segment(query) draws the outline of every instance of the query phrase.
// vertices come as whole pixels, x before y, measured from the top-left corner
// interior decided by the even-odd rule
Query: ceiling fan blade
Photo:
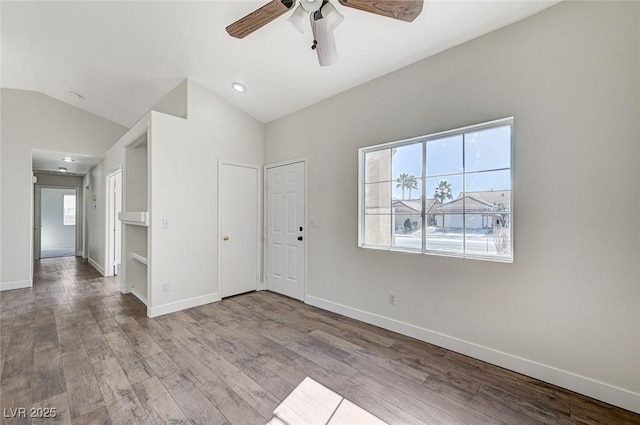
[[[241,39],[262,27],[290,10],[296,2],[293,0],[273,0],[265,5],[228,26],[225,28],[229,35]]]
[[[423,6],[423,0],[339,0],[341,5],[376,14],[404,21],[411,22],[421,13]]]

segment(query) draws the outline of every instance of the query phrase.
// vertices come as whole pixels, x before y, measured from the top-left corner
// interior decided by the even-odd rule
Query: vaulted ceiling
[[[335,31],[339,62],[331,67],[319,67],[315,52],[310,49],[313,38],[309,28],[301,35],[286,21],[288,13],[242,40],[230,37],[225,31],[226,26],[268,1],[190,1],[26,2],[1,2],[2,38],[2,87],[35,90],[125,126],[131,126],[167,92],[185,78],[191,78],[261,121],[267,122],[437,53],[532,15],[558,1],[425,1],[422,14],[411,24],[344,7],[332,0],[345,19]],[[230,87],[235,80],[248,86],[248,93],[239,94]],[[70,95],[69,90],[82,94],[83,99]]]

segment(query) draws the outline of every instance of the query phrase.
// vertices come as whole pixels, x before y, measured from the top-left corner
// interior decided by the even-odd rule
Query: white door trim
[[[303,242],[304,248],[304,269],[303,302],[307,304],[307,298],[308,266],[307,262],[308,254],[308,201],[308,157],[305,156],[267,164],[264,167],[263,182],[264,193],[263,197],[264,201],[263,236],[263,250],[264,254],[263,258],[265,282],[265,289],[269,289],[266,281],[268,260],[268,243],[267,238],[268,216],[268,208],[265,206],[268,205],[267,174],[269,169],[299,163],[304,164],[304,215],[304,238]]]
[[[217,179],[217,266],[217,293],[222,297],[222,239],[222,214],[220,194],[220,188],[221,166],[226,165],[248,168],[256,170],[257,185],[258,189],[260,185],[260,179],[259,166],[252,164],[238,162],[225,160],[218,158]],[[256,281],[256,290],[260,289],[260,245],[258,241],[256,245],[256,268],[257,272]],[[258,206],[256,213],[256,229],[260,230],[260,201],[259,190],[256,190],[256,203]],[[259,232],[256,236],[259,242],[260,235]]]
[[[122,165],[111,171],[106,173],[105,174],[105,190],[106,202],[105,227],[106,231],[105,238],[105,263],[104,268],[105,272],[105,276],[113,276],[114,265],[115,259],[111,257],[113,253],[110,247],[110,236],[113,234],[111,226],[112,220],[113,201],[111,197],[111,191],[110,182],[112,177],[119,173],[122,173],[123,169]],[[120,196],[122,197],[122,186]]]

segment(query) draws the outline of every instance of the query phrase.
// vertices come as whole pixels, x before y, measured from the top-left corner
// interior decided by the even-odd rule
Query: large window
[[[359,149],[359,196],[360,202],[359,225],[359,245],[366,248],[389,249],[504,261],[513,261],[512,226],[512,161],[513,119],[509,118],[464,128],[392,143]]]
[[[76,225],[76,195],[63,195],[63,225]]]

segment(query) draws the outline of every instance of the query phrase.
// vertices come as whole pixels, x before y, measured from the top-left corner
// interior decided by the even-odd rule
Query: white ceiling
[[[342,24],[334,31],[340,60],[332,67],[320,67],[311,46],[312,36],[309,27],[303,36],[286,21],[288,13],[241,41],[227,36],[225,26],[268,2],[260,1],[156,2],[152,1],[66,2],[2,2],[2,87],[37,91],[129,127],[145,113],[167,92],[186,77],[198,82],[261,121],[267,122],[361,84],[434,54],[527,17],[558,2],[556,1],[425,1],[423,12],[413,23],[407,23],[344,7],[334,0],[335,7],[346,16]],[[229,85],[234,81],[240,81],[250,89],[246,94],[237,94]],[[69,89],[81,93],[86,99],[77,99],[68,94]]]
[[[100,162],[102,158],[87,155],[83,155],[67,152],[57,152],[41,150],[33,150],[32,155],[32,169],[36,172],[43,172],[48,173],[57,171],[59,167],[66,167],[68,171],[60,174],[67,175],[85,175],[89,170]],[[66,162],[61,159],[68,156],[74,160],[73,162]]]

